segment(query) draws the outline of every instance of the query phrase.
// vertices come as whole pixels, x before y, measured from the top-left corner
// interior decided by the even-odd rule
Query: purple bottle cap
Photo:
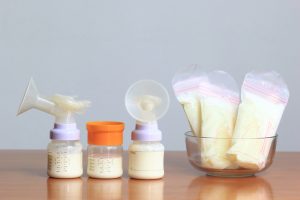
[[[157,123],[137,123],[134,131],[132,131],[131,138],[132,140],[143,141],[161,141],[162,139],[162,134],[160,130],[158,128]]]
[[[51,129],[50,134],[50,139],[55,140],[80,140],[80,131],[81,130],[77,129],[76,123],[68,124],[61,124],[55,123],[53,129]]]

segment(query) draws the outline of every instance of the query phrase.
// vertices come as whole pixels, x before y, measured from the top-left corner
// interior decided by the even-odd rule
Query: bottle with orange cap
[[[122,145],[123,141],[123,137],[124,123],[122,122],[87,122],[88,138],[88,160],[87,173],[89,177],[96,178],[102,178],[106,179],[115,178],[121,177],[123,173],[122,164],[122,155],[123,149]]]

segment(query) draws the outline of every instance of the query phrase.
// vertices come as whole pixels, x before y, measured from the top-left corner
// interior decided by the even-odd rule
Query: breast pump
[[[169,105],[169,96],[167,90],[158,82],[151,80],[141,80],[130,86],[125,97],[125,104],[128,112],[136,121],[135,130],[132,131],[131,138],[133,141],[129,148],[129,160],[128,173],[130,177],[138,179],[156,179],[164,177],[164,145],[160,142],[162,139],[162,133],[158,127],[157,120],[164,116],[168,109]]]
[[[54,116],[55,118],[54,128],[50,132],[50,139],[52,140],[48,145],[48,176],[56,178],[73,178],[80,177],[83,171],[82,166],[82,146],[80,142],[80,131],[77,127],[74,116],[76,114],[81,114],[90,105],[90,101],[76,101],[73,97],[56,94],[48,98],[42,97],[39,93],[32,78],[29,83],[19,108],[17,115],[19,115],[33,108]]]

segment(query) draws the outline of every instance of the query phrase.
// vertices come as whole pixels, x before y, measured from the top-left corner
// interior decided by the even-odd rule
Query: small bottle
[[[116,178],[121,177],[123,173],[122,164],[122,157],[123,149],[122,145],[123,141],[123,137],[124,123],[120,122],[87,122],[88,138],[88,160],[87,173],[89,177],[96,178],[101,178],[105,179]]]
[[[76,127],[76,123],[70,124],[58,124],[56,123],[54,127],[50,133],[50,139],[52,140],[48,145],[48,176],[56,178],[76,178],[81,176],[83,172],[82,163],[82,146],[80,142],[80,132]]]
[[[157,123],[142,124],[137,123],[136,128],[132,133],[132,137],[133,143],[129,147],[129,162],[128,173],[130,177],[138,179],[158,179],[164,177],[164,147],[161,142],[162,135],[160,130],[158,130]]]
[[[133,141],[129,148],[129,160],[128,173],[131,178],[140,179],[158,179],[164,177],[164,147],[161,143],[162,135],[161,131],[158,129],[157,120],[161,118],[167,111],[169,106],[169,98],[167,90],[160,84],[151,80],[141,80],[129,87],[125,97],[125,104],[128,112],[136,121],[136,126],[134,131],[132,131],[131,138]]]

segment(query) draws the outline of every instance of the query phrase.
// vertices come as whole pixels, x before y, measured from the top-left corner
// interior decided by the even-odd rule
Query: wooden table
[[[83,199],[88,199],[115,200],[119,199],[142,200],[180,199],[231,200],[245,200],[249,199],[254,200],[269,200],[273,199],[294,200],[300,200],[300,153],[277,153],[273,165],[266,171],[256,177],[244,178],[223,178],[209,177],[191,167],[184,152],[166,152],[165,159],[165,177],[160,180],[149,180],[151,181],[129,179],[125,169],[124,178],[108,180],[95,179],[87,178],[86,173],[83,178],[71,179],[56,179],[48,178],[46,172],[46,152],[38,150],[0,150],[0,199],[10,200],[11,199],[68,199],[72,200]],[[124,169],[127,164],[125,154],[125,158]]]

